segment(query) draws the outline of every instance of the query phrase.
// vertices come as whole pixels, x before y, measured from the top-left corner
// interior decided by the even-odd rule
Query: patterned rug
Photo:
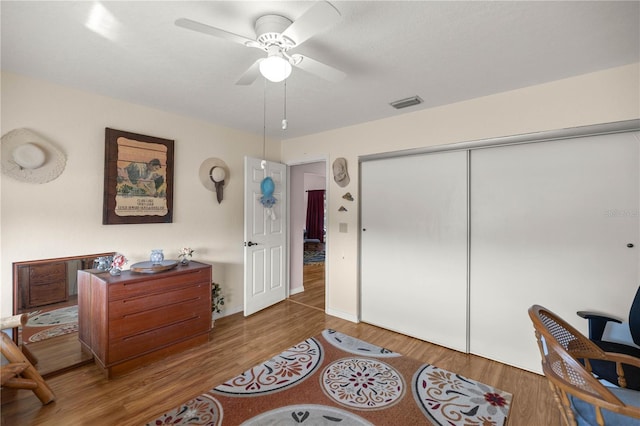
[[[32,342],[36,342],[78,331],[78,309],[76,305],[49,311],[35,311],[30,313],[28,321],[26,325],[22,330],[22,338],[25,343]]]
[[[454,426],[500,426],[505,424],[512,400],[511,394],[431,365],[426,364],[332,330],[326,330],[319,336],[308,339],[286,350],[279,355],[208,391],[151,421],[146,425],[295,425],[409,425],[426,424]]]
[[[323,263],[325,260],[325,251],[323,250],[321,251],[304,251],[303,258],[303,262],[305,265],[310,264]]]
[[[78,321],[78,306],[74,305],[49,311],[36,311],[29,314],[29,318],[27,324],[30,327],[44,327],[54,325],[73,323]]]

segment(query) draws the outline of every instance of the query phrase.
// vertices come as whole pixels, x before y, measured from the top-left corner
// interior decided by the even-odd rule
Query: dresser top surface
[[[175,276],[207,269],[211,269],[211,265],[205,263],[194,261],[192,261],[185,265],[178,263],[178,265],[171,269],[164,271],[152,273],[134,272],[130,270],[123,270],[120,275],[114,276],[107,271],[101,271],[94,269],[90,270],[78,271],[78,273],[86,273],[94,275],[109,284],[114,283],[154,279]]]

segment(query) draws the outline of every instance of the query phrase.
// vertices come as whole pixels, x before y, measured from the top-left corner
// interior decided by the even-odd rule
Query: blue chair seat
[[[571,402],[578,426],[597,426],[594,407],[588,403],[575,397],[571,396]],[[606,425],[617,426],[640,426],[640,420],[614,413],[607,410],[602,410],[602,412]],[[624,403],[631,406],[640,407],[640,392],[634,390],[619,388],[609,388],[612,393]]]

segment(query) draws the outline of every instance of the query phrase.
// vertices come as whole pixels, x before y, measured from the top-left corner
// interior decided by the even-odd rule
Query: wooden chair
[[[2,356],[9,362],[0,366],[0,383],[2,387],[25,389],[31,389],[43,404],[47,404],[55,400],[55,395],[51,389],[26,356],[9,336],[5,332],[0,332],[1,336],[1,344],[0,349]],[[27,315],[23,314],[6,318],[0,319],[0,330],[18,327],[25,324],[27,320]]]
[[[605,352],[578,331],[552,312],[541,306],[535,305],[529,309],[529,315],[533,323],[542,359],[543,371],[548,380],[565,422],[568,426],[581,425],[618,425],[640,425],[640,392],[626,388],[622,363],[640,367],[640,359],[623,354]],[[591,371],[590,360],[607,360],[615,363],[619,375],[618,380],[619,388],[606,387],[595,378]]]

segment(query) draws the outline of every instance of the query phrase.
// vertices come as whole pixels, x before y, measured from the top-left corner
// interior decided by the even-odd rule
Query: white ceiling
[[[640,1],[539,2],[501,1],[332,1],[342,17],[338,24],[313,37],[291,52],[301,53],[346,72],[348,78],[333,84],[296,68],[287,82],[287,105],[288,131],[279,129],[283,113],[283,83],[264,83],[261,78],[250,86],[235,86],[235,81],[263,52],[175,26],[176,18],[188,18],[254,39],[253,23],[260,15],[276,13],[294,20],[313,4],[306,1],[247,2],[241,1],[159,1],[117,2],[1,1],[1,69],[255,133],[263,134],[263,98],[266,85],[267,136],[286,139],[515,89],[640,61]],[[398,111],[389,106],[390,102],[418,94],[425,102],[421,105]],[[96,4],[108,12],[95,31],[86,25]]]

